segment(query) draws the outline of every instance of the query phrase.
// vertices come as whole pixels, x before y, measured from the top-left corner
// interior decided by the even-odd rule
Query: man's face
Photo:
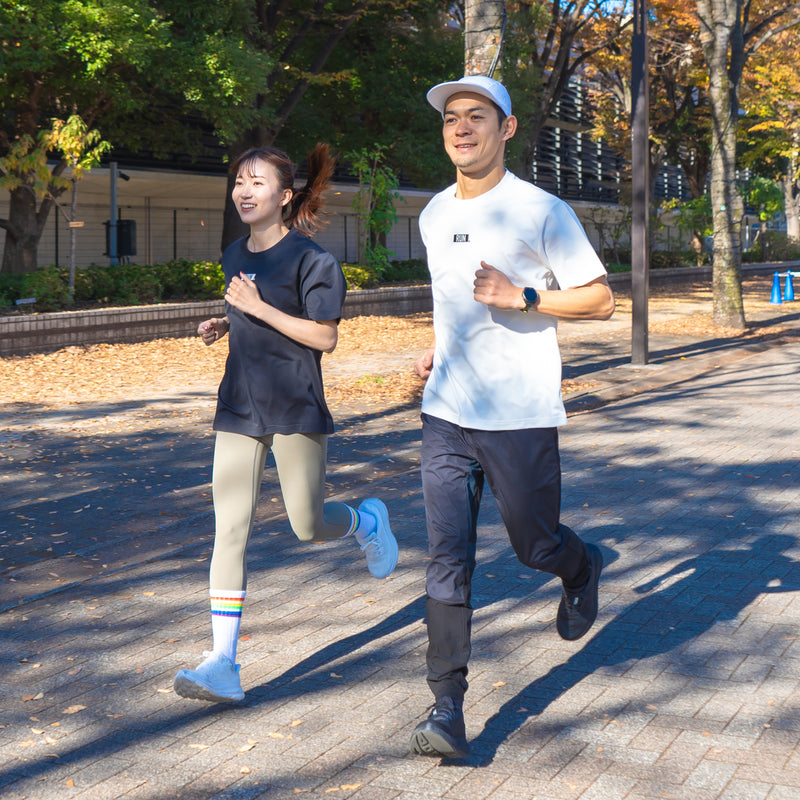
[[[502,167],[505,143],[514,133],[516,121],[514,117],[507,117],[503,123],[499,123],[496,109],[492,102],[480,95],[468,92],[454,94],[448,99],[443,116],[443,137],[445,149],[455,166],[465,175],[479,177],[498,166]]]

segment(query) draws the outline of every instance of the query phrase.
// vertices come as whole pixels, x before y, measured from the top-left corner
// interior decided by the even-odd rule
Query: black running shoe
[[[444,697],[436,701],[429,718],[417,726],[411,738],[410,749],[412,753],[437,757],[455,757],[467,755],[468,751],[462,707],[452,697]]]
[[[578,591],[571,590],[564,586],[562,590],[562,595],[558,610],[556,626],[559,634],[564,640],[577,640],[587,633],[596,619],[598,611],[598,583],[603,564],[602,556],[598,548],[592,544],[586,544],[587,555],[590,563],[590,575],[585,585]]]

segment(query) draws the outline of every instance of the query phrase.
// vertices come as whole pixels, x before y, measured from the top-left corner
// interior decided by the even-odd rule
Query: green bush
[[[225,282],[221,264],[207,261],[195,262],[184,259],[177,259],[165,263],[148,266],[132,264],[94,265],[76,270],[73,304],[69,302],[68,271],[65,267],[48,266],[24,275],[0,275],[0,307],[12,307],[17,299],[35,297],[35,302],[24,309],[38,312],[90,306],[121,306],[151,304],[169,301],[196,301],[223,298]],[[427,263],[421,258],[402,261],[394,261],[378,270],[359,264],[342,263],[342,267],[349,289],[365,289],[388,283],[416,281],[428,281]]]
[[[344,262],[340,263],[346,280],[348,290],[373,288],[378,285],[378,277],[375,271],[363,265]]]
[[[784,232],[769,230],[765,233],[761,234],[751,250],[743,252],[742,259],[744,263],[751,263],[781,261],[791,261],[800,260],[800,243],[789,239]]]
[[[35,297],[37,301],[33,305],[37,311],[50,311],[59,310],[69,303],[68,278],[67,269],[52,265],[37,270],[24,276],[22,287],[22,297]]]
[[[672,251],[652,250],[650,258],[650,267],[654,269],[664,269],[682,267],[693,267],[697,265],[697,260],[696,255],[692,252],[687,250],[683,251]]]
[[[184,259],[175,259],[164,264],[156,265],[153,269],[159,281],[165,299],[207,300],[222,297],[225,283],[224,276],[220,265],[212,262],[194,262]]]
[[[382,271],[380,278],[380,283],[390,283],[414,281],[428,281],[430,277],[426,260],[424,259],[410,259],[406,260],[395,260],[390,262]]]
[[[0,307],[10,306],[14,305],[15,300],[25,297],[23,289],[25,276],[14,274],[0,274]]]
[[[344,262],[341,264],[349,289],[367,289],[386,284],[409,282],[427,282],[430,278],[425,259],[409,259],[407,260],[395,260],[377,269],[369,266]]]
[[[51,265],[23,275],[0,275],[0,307],[12,306],[17,299],[35,297],[37,301],[26,308],[37,312],[57,310],[78,306],[122,306],[159,303],[165,301],[190,301],[222,298],[224,288],[224,276],[221,266],[212,262],[193,262],[185,260],[176,260],[162,264],[147,266],[131,264],[121,264],[104,266],[94,265],[75,271],[74,305],[70,303],[68,286],[69,280],[67,268]]]

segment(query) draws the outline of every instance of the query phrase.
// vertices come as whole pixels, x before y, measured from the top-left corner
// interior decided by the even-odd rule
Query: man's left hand
[[[476,271],[474,283],[474,299],[489,306],[506,309],[521,309],[525,306],[522,297],[522,289],[518,287],[502,272],[486,262],[481,260],[481,268]]]

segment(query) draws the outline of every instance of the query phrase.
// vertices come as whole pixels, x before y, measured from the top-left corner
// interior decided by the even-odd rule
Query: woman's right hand
[[[213,344],[227,333],[229,329],[229,321],[227,317],[221,318],[212,318],[200,324],[197,332],[206,346]]]

